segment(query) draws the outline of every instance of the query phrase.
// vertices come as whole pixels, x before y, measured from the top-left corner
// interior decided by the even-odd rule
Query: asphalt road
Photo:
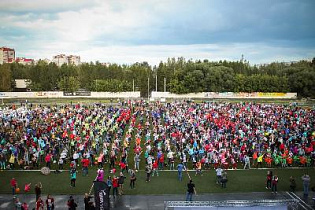
[[[299,203],[298,205],[298,209],[315,209],[314,201],[311,199],[315,196],[312,191],[308,198],[304,199],[301,192],[296,193],[297,197],[286,192],[280,192],[277,194],[273,194],[269,192],[260,193],[227,193],[205,194],[193,196],[193,200],[198,204],[209,202],[212,203],[219,202],[224,203],[228,201],[237,202],[235,203],[248,201],[250,202],[261,201],[268,202],[292,199]],[[187,206],[185,202],[185,194],[181,195],[123,195],[116,198],[117,199],[110,198],[111,209],[124,210],[137,209],[163,210],[167,205],[166,201],[177,201]],[[0,209],[14,209],[14,200],[12,195],[0,195]],[[66,204],[70,195],[53,195],[55,202],[55,209],[68,209]],[[35,207],[35,195],[21,195],[18,196],[22,202],[27,202],[30,210]],[[83,194],[82,196],[74,195],[73,196],[78,205],[78,209],[84,209]],[[268,207],[264,208],[261,205],[256,208],[254,203],[251,209],[269,209]],[[175,208],[178,209],[194,209],[193,207],[185,208],[187,207],[179,208]],[[206,209],[210,207],[200,208],[198,209]],[[167,209],[175,209],[174,207],[171,207]],[[274,206],[269,208],[276,209]],[[45,198],[46,194],[41,196]]]

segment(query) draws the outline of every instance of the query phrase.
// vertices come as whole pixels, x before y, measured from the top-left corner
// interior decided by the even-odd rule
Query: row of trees
[[[34,65],[29,66],[21,65],[16,63],[0,65],[0,91],[13,91],[15,86],[14,79],[30,79],[29,88],[34,91],[46,91],[59,90],[72,92],[80,89],[84,89],[92,91],[107,91],[111,92],[132,91],[141,91],[141,96],[146,97],[148,93],[148,77],[149,79],[149,91],[155,90],[157,81],[157,91],[163,91],[165,87],[167,91],[180,94],[194,92],[224,92],[228,91],[235,92],[297,92],[300,97],[310,97],[315,98],[315,57],[311,62],[303,60],[295,63],[273,63],[261,66],[251,66],[248,62],[236,61],[229,61],[211,62],[207,60],[201,61],[186,60],[182,57],[177,59],[173,58],[169,58],[166,62],[162,62],[157,66],[151,66],[146,62],[127,65],[110,64],[105,66],[100,63],[85,63],[79,66],[65,65],[59,67],[52,63],[48,63],[41,61]]]

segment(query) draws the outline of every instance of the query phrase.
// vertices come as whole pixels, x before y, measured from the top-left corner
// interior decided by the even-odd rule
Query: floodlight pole
[[[166,92],[166,78],[164,76],[164,92]]]
[[[149,91],[149,76],[148,78],[148,101],[150,96]]]
[[[157,91],[157,71],[156,73],[156,93]]]

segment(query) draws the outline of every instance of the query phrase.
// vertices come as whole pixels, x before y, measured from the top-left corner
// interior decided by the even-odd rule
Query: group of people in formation
[[[152,165],[151,170],[175,169],[175,163],[182,162],[186,166],[190,163],[194,168],[202,166],[203,170],[221,165],[225,168],[234,168],[243,167],[238,163],[244,163],[244,167],[271,167],[314,166],[314,147],[315,143],[314,118],[315,110],[301,107],[294,104],[288,105],[248,103],[195,103],[183,102],[162,104],[158,103],[149,104],[142,101],[129,101],[115,106],[100,104],[95,104],[91,106],[73,105],[51,106],[40,106],[26,105],[18,108],[6,107],[0,110],[0,166],[2,170],[9,169],[35,169],[41,166],[56,167],[62,170],[68,159],[72,159],[78,164],[82,163],[86,175],[89,167],[95,164],[102,166],[107,161],[111,168],[118,166],[124,169],[133,167],[139,171],[140,164],[145,170],[143,159],[147,165]]]
[[[22,106],[7,106],[0,109],[0,170],[19,169],[37,169],[43,166],[60,170],[67,169],[70,162],[70,172],[71,186],[75,188],[78,167],[82,167],[82,175],[88,175],[89,169],[95,165],[112,169],[119,168],[121,172],[133,170],[134,175],[138,170],[145,170],[147,175],[146,181],[150,183],[150,177],[154,175],[159,176],[159,170],[176,170],[177,163],[182,163],[184,167],[195,169],[197,174],[202,174],[202,170],[213,168],[217,169],[220,165],[224,169],[232,168],[271,167],[289,167],[296,166],[301,167],[314,166],[315,154],[314,148],[315,144],[315,110],[310,108],[304,108],[295,103],[287,105],[275,104],[265,104],[252,102],[236,103],[207,102],[197,103],[186,101],[167,103],[136,101],[129,100],[114,105],[110,104],[96,104],[84,105],[80,104],[46,105],[20,104]],[[116,183],[121,176],[117,177],[106,177],[116,194],[123,194],[123,181]],[[129,185],[134,189],[136,177]]]

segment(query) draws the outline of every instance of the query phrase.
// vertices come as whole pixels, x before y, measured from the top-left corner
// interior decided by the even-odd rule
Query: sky
[[[52,0],[0,0],[0,46],[15,48],[16,56],[37,59],[51,58],[58,54],[77,55],[81,56],[81,61],[85,62],[96,61],[123,64],[129,64],[145,61],[152,65],[156,65],[161,61],[165,62],[169,58],[183,57],[188,60],[207,59],[211,61],[228,60],[233,61],[240,60],[242,56],[252,64],[261,64],[273,62],[286,62],[304,59],[311,60],[315,55],[315,0],[309,0],[148,0],[64,0],[60,1]]]

